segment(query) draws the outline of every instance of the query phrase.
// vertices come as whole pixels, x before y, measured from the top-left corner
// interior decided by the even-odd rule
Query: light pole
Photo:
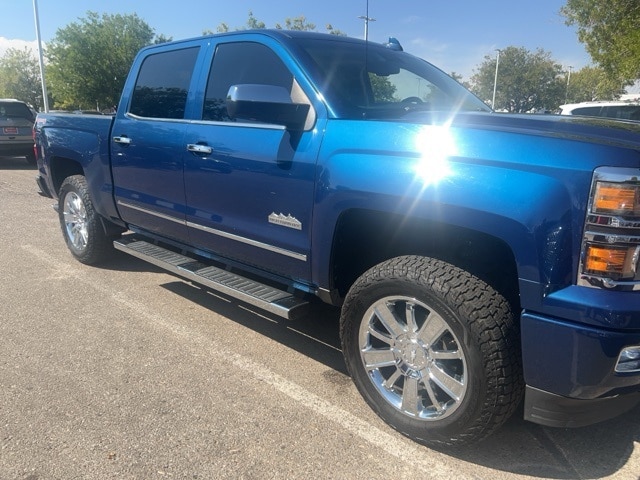
[[[43,98],[43,107],[45,113],[49,111],[48,98],[45,79],[45,73],[43,57],[42,48],[42,44],[40,34],[40,28],[38,11],[37,0],[33,0],[34,16],[38,48],[39,62],[41,77],[41,82]]]
[[[568,92],[570,80],[572,69],[574,67],[570,66],[568,68],[568,72],[566,88],[565,97],[565,103],[568,103]]]
[[[496,96],[497,82],[498,74],[499,60],[501,51],[500,49],[496,49],[497,54],[494,81],[493,95],[492,100],[492,109],[496,110],[495,109],[495,102]]]
[[[368,26],[369,22],[377,21],[375,20],[377,19],[373,18],[372,18],[367,15],[363,16],[359,16],[358,18],[364,20],[365,24],[364,31],[364,37],[365,41],[368,41]]]

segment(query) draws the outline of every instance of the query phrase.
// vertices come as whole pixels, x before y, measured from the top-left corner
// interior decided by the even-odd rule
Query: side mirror
[[[310,105],[293,103],[288,91],[282,87],[270,85],[244,84],[230,86],[226,102],[227,112],[230,118],[237,120],[255,121],[273,124],[282,125],[291,130],[301,130],[305,123]]]

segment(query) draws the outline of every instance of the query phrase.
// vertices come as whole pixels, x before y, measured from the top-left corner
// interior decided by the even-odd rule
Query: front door
[[[292,73],[269,47],[255,42],[229,42],[216,45],[208,78],[201,119],[192,123],[188,128],[185,139],[189,152],[185,158],[186,219],[192,244],[203,249],[295,280],[309,278],[310,262],[311,223],[317,159],[321,138],[312,107],[306,131],[291,132],[280,125],[234,121],[227,115],[225,102],[230,85],[272,85],[284,87],[299,104],[306,99]]]

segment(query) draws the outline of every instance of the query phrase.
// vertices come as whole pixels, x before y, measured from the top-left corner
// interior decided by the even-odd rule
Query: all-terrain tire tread
[[[351,288],[343,305],[343,312],[350,310],[364,292],[379,283],[385,283],[392,279],[420,284],[437,293],[450,306],[457,306],[457,314],[467,321],[469,329],[477,339],[485,363],[483,367],[487,375],[487,396],[480,415],[474,423],[456,437],[447,439],[425,438],[413,438],[421,443],[433,446],[438,445],[455,446],[477,441],[491,434],[511,416],[521,401],[524,389],[520,350],[519,330],[508,302],[494,288],[467,272],[440,260],[418,256],[404,256],[391,259],[373,267],[362,275]],[[353,340],[347,331],[350,327],[345,321],[341,321],[340,332],[345,356]],[[413,437],[405,431],[400,433]],[[352,366],[347,362],[350,372]]]

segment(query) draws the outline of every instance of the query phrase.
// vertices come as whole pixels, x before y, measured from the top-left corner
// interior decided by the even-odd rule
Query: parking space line
[[[225,349],[211,339],[206,339],[194,332],[166,320],[159,314],[146,305],[131,298],[123,291],[114,291],[99,283],[86,278],[79,269],[75,269],[65,262],[58,261],[46,252],[32,245],[23,245],[22,248],[42,262],[49,265],[55,272],[73,275],[75,279],[100,292],[125,308],[131,310],[136,314],[182,337],[189,337],[189,343],[192,347],[199,343],[198,350],[202,352],[202,347],[206,347],[212,357],[231,362],[235,368],[267,384],[293,400],[298,404],[333,422],[378,449],[404,462],[413,469],[418,469],[425,473],[426,477],[434,479],[451,478],[463,479],[464,475],[460,470],[448,467],[446,456],[393,435],[382,430],[317,395],[294,382],[283,377],[249,358]]]

